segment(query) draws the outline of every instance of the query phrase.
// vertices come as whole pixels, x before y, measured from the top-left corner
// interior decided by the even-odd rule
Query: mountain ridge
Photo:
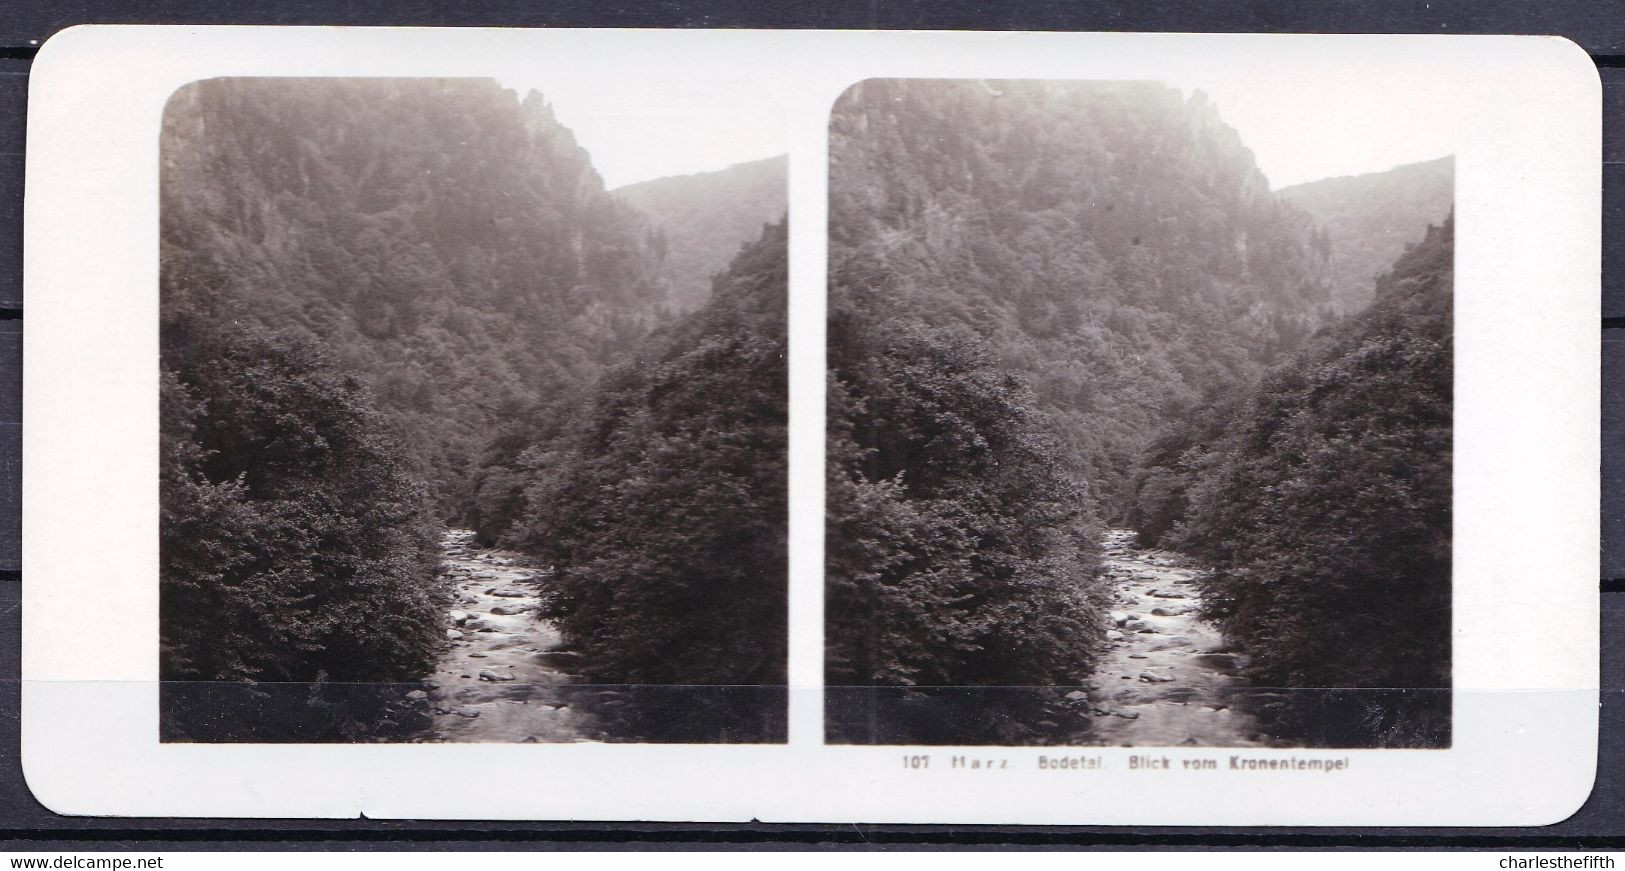
[[[785,217],[788,207],[788,155],[775,156],[737,163],[721,169],[658,178],[616,187],[609,193],[641,212],[659,231],[674,306],[683,312],[699,308],[710,297],[713,279],[727,269],[735,255],[761,235],[762,228]]]
[[[1371,301],[1376,278],[1386,271],[1410,245],[1421,239],[1427,226],[1443,221],[1454,206],[1454,156],[1399,165],[1386,170],[1327,178],[1285,187],[1274,193],[1308,212],[1324,230],[1329,263],[1333,302],[1342,315],[1357,312]]]

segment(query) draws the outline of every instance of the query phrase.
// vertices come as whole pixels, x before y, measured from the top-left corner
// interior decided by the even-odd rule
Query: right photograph
[[[1452,738],[1452,458],[1454,161],[1446,134],[1429,137],[1429,118],[1405,116],[1402,93],[1319,94],[1312,106],[1187,81],[871,80],[852,86],[834,105],[830,129],[825,728],[828,743],[874,745],[1449,748]],[[1368,119],[1394,108],[1383,124],[1344,123],[1363,99]]]

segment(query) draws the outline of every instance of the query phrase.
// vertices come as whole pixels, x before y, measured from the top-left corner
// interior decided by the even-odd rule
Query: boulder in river
[[[449,614],[451,620],[455,623],[460,625],[471,617],[466,611],[460,610],[452,610]]]
[[[1138,712],[1130,711],[1116,711],[1114,715],[1125,719],[1136,720],[1141,716]]]
[[[528,606],[508,605],[499,605],[492,608],[490,613],[499,616],[510,616],[523,614],[531,610]]]
[[[405,698],[411,701],[417,701],[426,700],[428,696],[427,692],[420,690],[412,690],[406,694]]]
[[[479,680],[490,682],[498,682],[511,681],[515,680],[515,676],[510,673],[501,673],[488,669],[482,669],[479,673]]]
[[[507,598],[521,598],[530,595],[523,591],[511,588],[502,588],[489,591],[489,595]]]
[[[1172,682],[1175,678],[1170,674],[1163,674],[1150,671],[1142,671],[1139,676],[1140,681],[1158,683]]]
[[[1204,666],[1211,668],[1223,670],[1234,670],[1236,666],[1235,657],[1230,653],[1199,653],[1194,657],[1195,661]]]
[[[446,632],[446,637],[450,640],[458,640],[464,637],[464,633],[456,629],[448,629]]]
[[[1089,695],[1085,692],[1080,690],[1075,690],[1065,694],[1064,698],[1073,701],[1087,700]]]
[[[1116,641],[1122,640],[1125,636],[1123,632],[1114,629],[1106,631],[1107,640]]]
[[[1110,616],[1115,625],[1120,627],[1124,625],[1130,617],[1126,612],[1120,611],[1110,611]]]

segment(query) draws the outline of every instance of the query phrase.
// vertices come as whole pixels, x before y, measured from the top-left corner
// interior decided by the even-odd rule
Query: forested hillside
[[[1388,171],[1321,180],[1280,189],[1278,195],[1301,207],[1315,218],[1325,232],[1330,255],[1332,299],[1340,312],[1353,314],[1371,302],[1375,279],[1390,268],[1407,247],[1419,239],[1427,226],[1441,222],[1452,211],[1454,199],[1454,158],[1446,158],[1396,167]]]
[[[1448,686],[1449,231],[1435,232],[1386,278],[1371,310],[1341,325],[1330,295],[1335,243],[1305,210],[1269,190],[1249,151],[1200,92],[1188,97],[1162,84],[875,80],[851,88],[835,106],[831,127],[827,595],[829,720],[833,740],[887,743],[1116,743],[1094,717],[1135,720],[1154,700],[1132,684],[1108,693],[1100,677],[1157,687],[1206,660],[1222,672],[1169,697],[1150,729],[1182,723],[1198,685],[1210,712],[1229,711],[1236,676],[1292,687]],[[1393,711],[1376,704],[1382,726],[1358,739],[1318,732],[1315,741],[1436,742],[1394,725]],[[1233,722],[1258,722],[1267,736],[1215,732],[1242,741],[1292,741],[1261,699]],[[1190,548],[1213,567],[1212,576],[1136,547],[1163,543]],[[1230,648],[1191,647],[1191,614],[1215,620]],[[1132,526],[1132,533],[1103,534],[1103,523]]]
[[[1001,366],[1027,380],[1049,429],[1065,444],[1057,460],[1088,482],[1105,515],[1119,515],[1128,502],[1128,476],[1143,441],[1170,411],[1200,402],[1205,393],[1247,383],[1316,328],[1326,315],[1325,261],[1306,215],[1272,195],[1244,145],[1201,93],[1187,99],[1172,88],[1153,83],[869,81],[852,88],[835,107],[831,131],[831,281],[834,306],[877,305],[908,319],[984,339]]]
[[[834,110],[831,129],[828,679],[835,686],[1058,685],[1085,679],[1104,646],[1109,594],[1096,577],[1102,519],[1127,510],[1137,454],[1166,417],[1214,393],[1243,386],[1310,334],[1324,316],[1323,256],[1302,212],[1273,198],[1246,150],[1205,99],[1154,84],[870,80],[847,91]]]
[[[1353,706],[1365,714],[1363,726],[1388,743],[1437,743],[1448,740],[1451,611],[1453,323],[1453,221],[1431,228],[1378,282],[1369,308],[1328,330],[1292,361],[1269,374],[1241,408],[1191,492],[1188,520],[1175,542],[1214,566],[1205,582],[1209,614],[1253,659],[1248,671],[1260,683],[1272,686],[1428,690],[1409,706],[1382,705],[1356,694]]]
[[[497,668],[492,651],[543,643],[565,656],[544,681],[664,685],[663,706],[571,695],[578,729],[499,723],[496,736],[704,741],[782,739],[785,626],[785,229],[782,206],[732,241],[709,301],[680,317],[662,255],[669,244],[645,216],[605,190],[587,155],[536,92],[522,99],[489,80],[217,79],[182,87],[165,111],[162,146],[161,617],[165,740],[424,740],[432,688],[438,717],[474,721],[483,711],[453,702],[488,682],[516,681],[541,648]],[[446,524],[475,523],[528,553],[473,552],[471,536]],[[448,673],[463,686],[442,686],[448,655],[483,664]],[[496,692],[485,713],[507,715],[521,700]],[[696,685],[728,685],[703,699],[688,693]],[[525,590],[480,586],[474,572]],[[710,712],[671,722],[670,707]],[[538,717],[567,706],[538,704]]]
[[[784,684],[787,628],[787,295],[786,223],[770,226],[716,279],[714,292],[705,306],[652,337],[634,359],[610,371],[577,423],[552,442],[539,443],[524,454],[515,475],[527,481],[525,511],[509,540],[554,564],[553,578],[542,608],[590,664],[589,676],[608,682],[744,688]],[[759,696],[732,713],[713,709],[725,731],[761,732],[751,724],[766,714],[782,735],[784,698]]]
[[[434,585],[436,524],[425,490],[402,460],[365,388],[307,339],[253,325],[223,324],[177,311],[165,318],[161,397],[161,479],[162,672],[166,680],[377,681],[416,676],[429,663],[446,596]]]
[[[320,344],[369,385],[381,412],[429,484],[443,518],[463,513],[471,464],[495,424],[593,378],[605,365],[622,357],[662,315],[666,294],[651,229],[636,212],[606,193],[586,154],[535,91],[522,100],[490,80],[286,79],[231,78],[202,81],[179,90],[166,109],[163,136],[162,228],[165,315],[189,312],[211,320],[261,324]]]
[[[686,311],[700,306],[710,297],[712,278],[725,269],[742,247],[758,238],[762,225],[779,220],[787,213],[787,157],[781,156],[734,165],[718,171],[657,179],[617,188],[612,192],[647,216],[660,234],[657,244],[664,253],[665,270],[676,306]]]

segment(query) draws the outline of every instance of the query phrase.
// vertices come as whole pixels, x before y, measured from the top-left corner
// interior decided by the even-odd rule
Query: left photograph
[[[782,119],[768,100],[735,99],[716,89],[488,79],[216,78],[182,86],[166,105],[161,142],[160,739],[169,742],[486,742],[779,743],[786,734],[786,163]]]

